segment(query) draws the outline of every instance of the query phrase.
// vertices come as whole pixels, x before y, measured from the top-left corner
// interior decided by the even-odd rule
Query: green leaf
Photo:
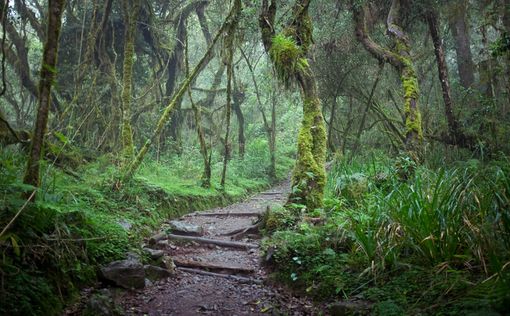
[[[57,132],[54,133],[54,136],[64,144],[67,144],[69,141],[69,139],[63,134],[62,133],[57,131]]]
[[[14,252],[17,257],[20,257],[21,253],[20,252],[20,248],[18,243],[14,235],[11,235],[10,237]]]

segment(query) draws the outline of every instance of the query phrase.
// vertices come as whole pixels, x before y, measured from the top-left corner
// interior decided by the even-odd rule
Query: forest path
[[[307,299],[294,297],[289,291],[266,283],[267,272],[261,265],[260,236],[247,234],[235,242],[250,245],[244,249],[172,239],[158,241],[158,247],[173,258],[178,267],[176,275],[167,279],[159,281],[139,292],[126,292],[120,301],[123,308],[127,315],[277,315],[308,315],[315,314],[313,306]],[[208,238],[217,241],[233,241],[227,233],[250,226],[267,207],[273,207],[284,203],[289,190],[289,183],[285,183],[252,197],[245,201],[222,208],[218,208],[203,212],[198,212],[182,216],[178,221],[203,227],[204,231],[202,238]]]

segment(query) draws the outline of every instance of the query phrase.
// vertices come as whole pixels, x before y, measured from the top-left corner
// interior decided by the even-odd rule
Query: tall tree
[[[289,197],[289,202],[303,204],[310,211],[323,206],[323,197],[326,180],[325,170],[326,148],[326,131],[315,76],[307,58],[307,54],[312,43],[312,23],[308,13],[311,0],[297,0],[294,5],[291,19],[282,32],[275,34],[276,1],[262,0],[262,10],[259,20],[263,44],[268,53],[279,79],[288,86],[295,82],[299,85],[303,104],[303,118],[298,137],[297,159],[292,177],[292,192]]]
[[[234,42],[239,20],[238,18],[234,18],[229,23],[226,29],[223,41],[223,48],[225,53],[224,60],[227,70],[227,76],[226,107],[225,111],[226,121],[226,128],[224,152],[224,159],[220,183],[223,188],[225,186],[227,166],[230,154],[229,138],[230,130],[230,125],[232,105],[233,83],[234,78],[233,57],[235,49],[234,48]],[[236,12],[241,12],[241,1],[238,0],[234,2],[233,7]]]
[[[131,124],[131,107],[133,80],[132,78],[133,72],[133,65],[135,56],[135,43],[137,19],[141,0],[134,0],[131,5],[129,0],[124,0],[123,2],[126,25],[124,44],[123,78],[123,85],[121,94],[122,114],[121,139],[122,139],[122,154],[125,161],[130,161],[134,156],[133,130]]]
[[[446,61],[445,52],[439,29],[439,21],[438,14],[433,8],[425,13],[425,17],[433,43],[437,66],[439,79],[441,86],[445,110],[445,114],[448,126],[448,143],[457,144],[465,146],[467,140],[460,128],[457,118],[455,117],[448,73],[448,66]]]
[[[474,69],[475,69],[472,57],[471,46],[471,41],[469,31],[469,25],[467,21],[467,7],[468,5],[467,0],[461,0],[459,1],[452,1],[451,10],[449,21],[450,26],[455,43],[455,49],[457,57],[457,66],[461,85],[466,89],[472,88],[475,82],[474,73]]]
[[[399,24],[401,4],[401,0],[392,0],[391,7],[387,17],[387,32],[393,38],[395,45],[395,50],[385,48],[376,43],[369,35],[367,17],[369,10],[369,6],[365,5],[360,8],[357,4],[353,4],[354,17],[356,24],[356,36],[366,49],[370,53],[381,62],[388,62],[398,71],[402,83],[404,99],[405,139],[405,144],[408,154],[415,159],[418,159],[418,153],[419,153],[423,137],[422,133],[421,116],[418,106],[419,90],[418,80],[411,54],[411,44],[408,36]]]
[[[46,37],[46,43],[45,41],[40,74],[40,80],[38,90],[39,99],[38,108],[27,166],[26,172],[24,178],[24,183],[38,187],[40,183],[40,162],[43,150],[45,134],[47,127],[51,97],[51,89],[56,77],[56,70],[58,47],[62,16],[66,0],[49,0],[48,5],[48,17]]]
[[[176,18],[175,26],[176,34],[174,47],[168,62],[167,79],[165,87],[165,95],[163,101],[168,102],[171,98],[174,92],[178,77],[182,74],[182,70],[184,49],[184,45],[187,35],[187,21],[193,12],[196,12],[207,40],[208,41],[205,28],[206,22],[203,12],[209,1],[203,0],[194,1],[185,6]],[[178,103],[170,120],[169,129],[169,135],[176,143],[178,152],[180,152],[181,142],[181,125],[183,120],[183,116],[180,109],[181,105]]]

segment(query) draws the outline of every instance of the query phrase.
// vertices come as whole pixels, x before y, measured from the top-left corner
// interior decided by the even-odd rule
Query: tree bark
[[[201,186],[205,188],[210,188],[211,184],[211,156],[208,152],[208,147],[206,143],[205,136],[202,126],[201,111],[200,106],[196,104],[193,100],[192,93],[190,87],[188,87],[188,94],[192,108],[194,116],[195,126],[200,146],[200,152],[202,156],[204,164],[204,168],[201,181]],[[188,43],[188,39],[186,36],[186,47],[185,51],[186,59],[186,75],[189,76],[189,58]]]
[[[244,97],[244,91],[237,85],[235,75],[233,79],[234,83],[233,99],[232,108],[236,116],[238,124],[238,153],[240,159],[244,159],[245,151],[245,147],[246,141],[244,131],[245,120],[243,112],[240,105],[244,102],[245,95]]]
[[[475,82],[474,73],[474,69],[475,69],[472,57],[470,38],[469,31],[469,26],[467,22],[467,0],[463,0],[454,3],[452,8],[453,13],[450,17],[450,26],[455,43],[455,48],[457,59],[458,72],[461,85],[466,89],[472,88]]]
[[[237,18],[230,21],[226,31],[225,38],[223,39],[224,47],[226,52],[225,61],[227,69],[227,85],[226,108],[225,110],[226,122],[224,157],[220,183],[221,187],[224,188],[225,186],[227,167],[230,156],[229,136],[230,130],[230,126],[232,102],[233,65],[234,45],[234,41],[238,20]],[[235,0],[233,7],[237,12],[241,11],[241,0]]]
[[[133,72],[133,66],[135,51],[135,35],[138,13],[140,9],[140,0],[134,0],[134,4],[131,8],[128,0],[124,0],[125,19],[127,27],[126,28],[124,43],[123,79],[123,86],[121,94],[122,114],[121,139],[122,139],[122,157],[124,162],[128,162],[133,159],[135,153],[134,151],[133,132],[131,124],[131,110],[132,90],[133,82],[132,78]]]
[[[262,0],[262,11],[259,20],[263,44],[271,59],[277,73],[286,72],[281,78],[290,78],[298,83],[301,91],[301,98],[303,102],[303,118],[298,137],[297,159],[292,178],[292,191],[287,202],[305,205],[309,211],[322,207],[326,178],[325,171],[326,149],[326,133],[320,100],[318,96],[316,79],[307,59],[306,55],[312,42],[312,26],[308,11],[310,0],[297,0],[293,9],[293,16],[290,23],[282,33],[275,36],[275,29],[276,1],[272,0],[269,5],[268,0]],[[286,48],[272,45],[277,37],[281,40],[288,42],[284,46],[296,46],[290,48],[300,50],[300,55],[294,60],[283,60],[278,56],[287,56]]]
[[[453,144],[458,144],[465,145],[466,139],[461,131],[453,110],[453,101],[452,101],[450,85],[448,74],[448,68],[445,56],[445,52],[442,40],[440,35],[439,28],[438,13],[433,9],[427,12],[425,17],[428,25],[430,34],[432,38],[438,71],[438,74],[441,85],[443,99],[445,107],[445,114],[448,126],[449,136]]]
[[[38,92],[39,96],[39,103],[28,161],[26,172],[24,178],[24,183],[37,187],[40,185],[40,162],[43,151],[44,138],[47,126],[49,111],[51,100],[51,89],[56,77],[56,70],[58,47],[62,16],[66,0],[49,0],[48,5],[48,14],[47,35],[43,53]]]

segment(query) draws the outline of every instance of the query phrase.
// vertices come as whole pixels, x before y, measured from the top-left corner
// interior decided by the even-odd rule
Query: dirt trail
[[[247,235],[235,241],[258,245],[254,248],[239,249],[186,241],[165,240],[158,245],[177,262],[184,262],[199,272],[185,272],[186,268],[177,268],[176,276],[157,282],[139,292],[126,292],[121,299],[121,304],[127,315],[282,315],[310,315],[315,313],[311,303],[307,299],[294,297],[285,290],[266,284],[267,273],[260,263],[259,236]],[[202,226],[205,232],[203,237],[218,240],[232,240],[223,234],[252,225],[257,218],[256,213],[262,213],[267,207],[284,203],[289,184],[283,184],[240,203],[203,212],[208,214],[195,213],[184,216],[179,220],[192,224]],[[200,271],[232,275],[234,277],[223,277],[219,275],[202,275]],[[199,265],[211,265],[213,269],[200,269]],[[246,213],[254,213],[247,217]],[[215,216],[209,213],[219,213]],[[237,213],[232,215],[225,215],[229,213]]]

